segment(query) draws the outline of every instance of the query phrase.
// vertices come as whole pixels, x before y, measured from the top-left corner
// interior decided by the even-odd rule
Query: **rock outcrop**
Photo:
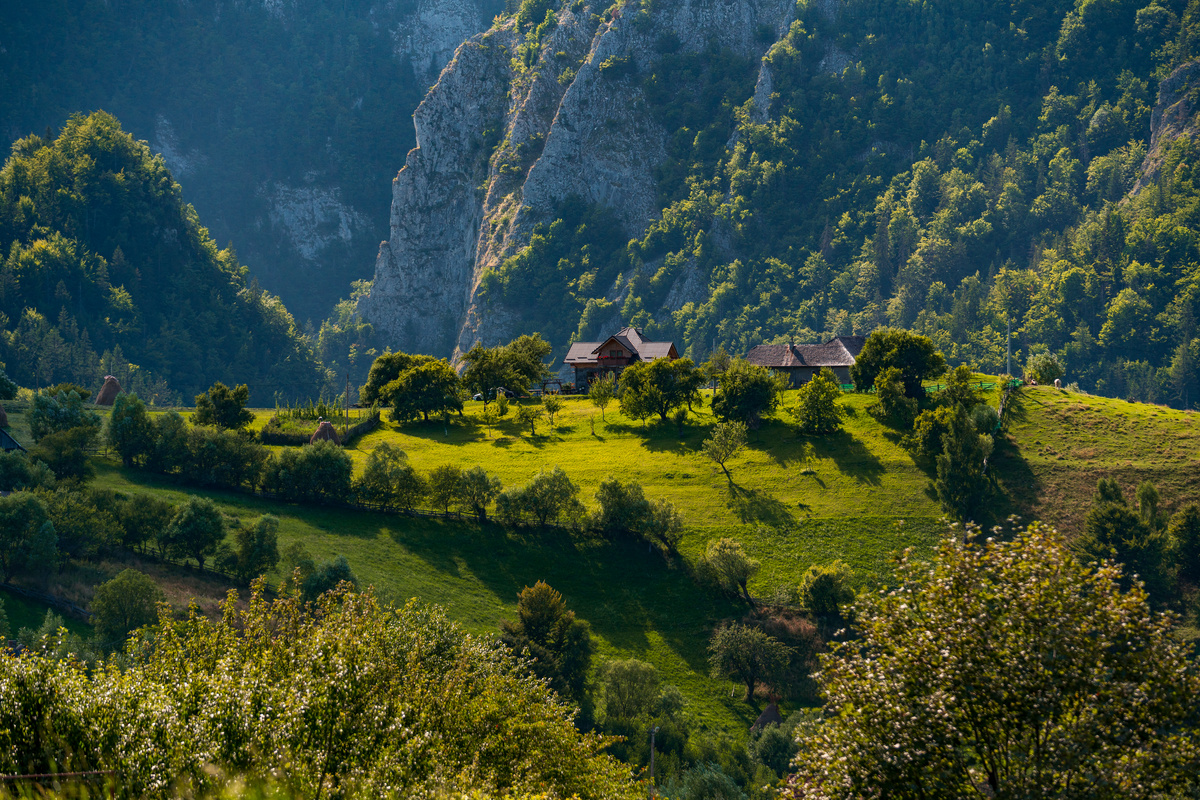
[[[650,74],[667,41],[674,52],[701,52],[712,46],[749,59],[760,59],[772,42],[786,32],[797,10],[793,0],[681,0],[655,4],[651,13],[626,4],[602,15],[606,6],[595,0],[577,0],[558,9],[554,28],[539,45],[535,64],[526,69],[520,56],[527,37],[511,18],[498,22],[491,30],[463,44],[414,115],[418,143],[394,181],[390,236],[380,247],[371,291],[359,300],[359,310],[395,348],[446,355],[467,350],[477,341],[492,344],[520,333],[520,312],[479,297],[481,277],[527,243],[535,224],[550,220],[556,206],[571,196],[612,209],[627,236],[638,236],[658,212],[655,168],[665,160],[668,133],[648,110],[639,75]],[[673,301],[695,289],[683,284],[670,296]],[[680,280],[694,280],[686,269]]]
[[[1191,61],[1179,66],[1159,85],[1157,101],[1151,115],[1150,145],[1140,171],[1139,177],[1131,193],[1135,194],[1154,183],[1173,143],[1182,137],[1196,137],[1200,132],[1200,120],[1194,97],[1194,90],[1200,86],[1200,61]]]

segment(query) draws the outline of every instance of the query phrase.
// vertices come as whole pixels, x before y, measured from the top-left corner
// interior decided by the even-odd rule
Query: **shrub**
[[[94,473],[86,452],[94,446],[98,431],[96,427],[83,426],[64,430],[54,431],[43,436],[29,453],[32,457],[45,463],[58,479],[77,480],[85,480]]]
[[[136,394],[120,393],[115,399],[106,431],[106,443],[119,454],[125,466],[133,466],[138,462],[144,463],[153,453],[155,446],[155,427],[146,409],[145,405]]]
[[[304,577],[301,586],[301,594],[304,599],[311,602],[317,600],[320,596],[337,588],[343,581],[354,587],[358,587],[358,580],[344,556],[339,555],[333,559],[320,562]]]
[[[124,641],[133,630],[155,622],[157,618],[156,604],[164,599],[163,593],[150,577],[134,569],[125,569],[115,577],[97,587],[91,605],[93,621],[98,634],[109,640]]]
[[[329,441],[321,441],[300,448],[286,449],[267,464],[265,486],[288,501],[328,503],[348,500],[351,495],[352,462],[347,454],[337,445]]]
[[[815,614],[837,614],[841,607],[853,601],[856,595],[852,587],[853,572],[845,562],[838,560],[828,565],[810,565],[800,580],[799,591],[800,599],[804,606]]]
[[[85,410],[83,400],[78,393],[72,390],[53,395],[45,391],[35,394],[29,417],[30,432],[35,441],[39,441],[44,437],[53,433],[84,427],[93,429],[98,433],[101,426],[101,418],[96,412]]]
[[[1025,366],[1026,377],[1034,380],[1041,384],[1052,384],[1054,380],[1062,377],[1066,373],[1057,355],[1046,351],[1032,353],[1029,357]]]
[[[838,402],[841,395],[840,386],[834,373],[828,369],[824,369],[799,388],[797,395],[797,405],[789,411],[804,434],[818,434],[834,432],[840,428],[845,413]]]

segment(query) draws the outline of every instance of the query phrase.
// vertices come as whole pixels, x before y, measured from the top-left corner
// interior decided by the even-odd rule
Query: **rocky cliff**
[[[1136,194],[1154,183],[1173,144],[1182,137],[1195,138],[1200,132],[1200,118],[1198,114],[1195,91],[1200,85],[1200,61],[1191,61],[1177,67],[1159,86],[1157,100],[1151,116],[1149,149],[1143,162],[1138,179],[1130,194]]]
[[[670,132],[649,109],[641,76],[649,75],[664,53],[722,52],[757,61],[788,28],[796,12],[793,0],[682,0],[606,7],[594,0],[577,0],[560,5],[546,25],[523,27],[511,16],[462,45],[414,115],[417,143],[394,181],[389,239],[380,246],[371,292],[360,299],[359,309],[394,348],[448,355],[468,349],[477,341],[493,344],[521,332],[521,310],[481,295],[482,278],[527,243],[536,224],[552,220],[556,207],[570,197],[611,210],[627,238],[638,236],[661,209],[655,170],[665,160]],[[668,294],[668,302],[679,303],[694,277],[685,269]],[[759,93],[769,101],[770,75],[760,75]],[[615,285],[610,295],[618,298],[622,286]]]

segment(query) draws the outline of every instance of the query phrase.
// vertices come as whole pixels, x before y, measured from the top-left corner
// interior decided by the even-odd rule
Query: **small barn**
[[[750,350],[745,357],[750,363],[765,367],[788,377],[792,387],[797,387],[807,382],[822,369],[829,368],[836,374],[840,384],[851,384],[850,369],[865,343],[865,336],[837,336],[822,344],[797,345],[793,342],[786,345],[759,345]]]

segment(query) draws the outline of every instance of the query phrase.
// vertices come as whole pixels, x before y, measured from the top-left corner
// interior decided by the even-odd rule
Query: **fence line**
[[[0,584],[0,589],[16,595],[41,602],[51,606],[76,619],[90,623],[92,616],[91,612],[56,596],[33,591],[7,583]]]

